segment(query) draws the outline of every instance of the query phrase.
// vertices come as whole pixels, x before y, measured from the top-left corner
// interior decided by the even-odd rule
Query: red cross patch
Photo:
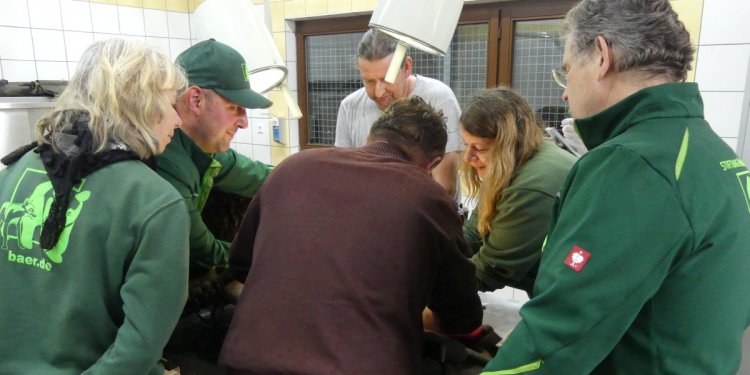
[[[564,264],[576,272],[580,272],[583,268],[589,259],[591,254],[577,245],[574,245],[570,252],[564,261]]]

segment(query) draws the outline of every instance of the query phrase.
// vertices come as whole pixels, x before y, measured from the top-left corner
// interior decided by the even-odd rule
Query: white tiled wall
[[[173,58],[196,42],[191,31],[195,29],[191,15],[187,13],[94,3],[83,0],[0,0],[0,77],[12,81],[68,79],[76,69],[79,56],[90,42],[116,36],[140,39],[159,47]],[[750,23],[745,20],[750,11],[750,0],[704,0],[695,80],[699,83],[706,105],[706,117],[721,137],[736,150],[742,126],[742,111],[750,60]],[[249,129],[241,130],[232,146],[255,159],[270,161],[272,144],[268,127],[269,111],[250,111]],[[280,30],[272,30],[284,35],[286,61],[289,72],[288,82],[293,96],[297,96],[296,53],[293,22],[279,22]],[[293,120],[288,123],[287,147],[293,152],[299,149],[298,122]],[[263,4],[255,4],[253,10],[270,18]]]
[[[77,0],[3,0],[0,4],[0,64],[2,77],[10,81],[21,81],[39,79],[68,79],[73,73],[82,52],[92,41],[117,36],[147,40],[163,48],[173,58],[190,45],[189,14],[89,2]]]
[[[267,109],[250,110],[248,114],[249,119],[247,128],[239,130],[235,136],[232,143],[232,148],[245,155],[255,160],[263,162],[268,164],[272,164],[271,151],[271,138],[269,124],[269,119],[270,115]]]
[[[713,128],[729,145],[738,151],[738,140],[742,127],[742,114],[748,77],[748,64],[750,64],[750,22],[747,22],[747,17],[750,13],[750,0],[705,0],[704,3],[695,80],[699,85],[704,101],[706,118]]]
[[[133,38],[145,41],[160,48],[174,60],[179,54],[197,41],[192,38],[194,27],[189,13],[105,4],[80,0],[0,0],[0,78],[13,82],[40,80],[69,80],[76,68],[82,52],[93,42],[113,37]],[[250,127],[239,132],[231,146],[248,156],[270,164],[272,159],[268,126],[269,115],[267,111],[250,111],[249,118]],[[255,5],[256,10],[263,15],[263,5]],[[289,81],[296,83],[296,77]]]
[[[716,132],[746,160],[750,160],[750,150],[745,149],[741,150],[738,143],[741,134],[746,132],[747,123],[743,124],[743,111],[747,111],[747,102],[750,98],[747,94],[750,90],[750,80],[748,76],[750,61],[750,23],[747,18],[750,13],[750,0],[704,0],[704,4],[698,54],[696,76],[704,101],[706,118]],[[750,329],[744,333],[742,360],[738,374],[750,374]]]

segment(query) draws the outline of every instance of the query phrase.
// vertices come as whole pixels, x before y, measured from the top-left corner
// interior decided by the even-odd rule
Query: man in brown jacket
[[[437,323],[446,334],[466,335],[481,326],[482,308],[476,290],[473,266],[464,255],[466,249],[455,201],[430,177],[429,172],[443,157],[447,136],[443,116],[417,96],[393,103],[372,127],[367,146],[355,149],[337,148],[303,151],[288,158],[274,170],[250,205],[230,252],[230,270],[245,283],[220,359],[232,374],[419,374],[423,327],[422,312],[427,305],[428,327]]]

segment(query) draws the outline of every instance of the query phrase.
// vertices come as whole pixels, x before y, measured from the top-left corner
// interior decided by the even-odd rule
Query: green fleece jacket
[[[251,160],[231,149],[227,152],[208,154],[204,152],[181,130],[177,128],[172,140],[163,154],[157,157],[157,172],[174,186],[183,198],[190,215],[190,260],[191,268],[197,266],[209,268],[216,267],[226,267],[228,263],[228,253],[229,243],[218,239],[208,229],[201,216],[201,209],[197,207],[197,201],[201,192],[203,177],[213,160],[219,161],[221,168],[213,180],[213,188],[247,197],[252,197],[270,172],[270,167],[263,163]]]
[[[539,151],[519,169],[508,187],[504,189],[502,197],[496,204],[497,213],[493,219],[490,233],[482,239],[477,230],[478,214],[476,208],[464,226],[464,238],[474,254],[470,260],[475,264],[479,290],[489,291],[509,286],[525,290],[531,296],[543,242],[547,232],[555,199],[566,176],[576,160],[572,155],[548,141],[544,141]]]
[[[703,117],[703,105],[696,83],[672,83],[643,89],[597,115],[575,121],[578,130],[589,151],[576,163],[560,193],[541,261],[533,297],[521,310],[522,320],[486,368],[484,374],[710,374],[714,375],[735,374],[740,364],[742,335],[750,317],[750,173],[734,152],[714,133]]]
[[[24,157],[0,173],[0,285],[0,374],[137,374],[162,375],[164,370],[158,361],[183,309],[187,296],[188,262],[188,215],[181,198],[172,187],[144,164],[137,161],[125,161],[111,164],[89,175],[73,190],[64,229],[56,246],[49,251],[41,250],[39,243],[42,223],[47,216],[54,192],[38,154],[29,151]]]

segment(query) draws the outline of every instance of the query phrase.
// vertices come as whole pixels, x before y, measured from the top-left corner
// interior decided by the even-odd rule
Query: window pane
[[[362,86],[359,72],[355,64],[356,48],[364,32],[316,36],[309,36],[305,38],[307,87],[307,118],[308,144],[333,145],[335,138],[336,119],[340,102],[349,94]]]
[[[487,46],[488,24],[477,24],[475,25],[462,25],[458,26],[452,40],[446,57],[442,58],[413,48],[409,51],[414,60],[414,73],[440,80],[450,86],[457,98],[459,103],[462,108],[472,97],[475,91],[486,87],[487,57]]]
[[[340,101],[350,93],[362,87],[360,76],[355,63],[356,48],[364,32],[316,36],[305,37],[307,84],[307,112],[308,144],[333,145],[335,138],[336,118]],[[473,92],[486,86],[486,70],[488,24],[459,25],[453,38],[446,57],[435,56],[411,47],[407,53],[414,59],[414,73],[441,80],[452,88],[462,106],[470,99]]]
[[[560,121],[564,118],[567,111],[567,104],[560,98],[564,90],[556,84],[551,75],[552,69],[561,65],[564,47],[564,40],[561,35],[563,20],[559,19],[547,20],[516,21],[514,25],[514,35],[512,76],[513,88],[525,98],[540,117],[549,126],[559,127]]]

